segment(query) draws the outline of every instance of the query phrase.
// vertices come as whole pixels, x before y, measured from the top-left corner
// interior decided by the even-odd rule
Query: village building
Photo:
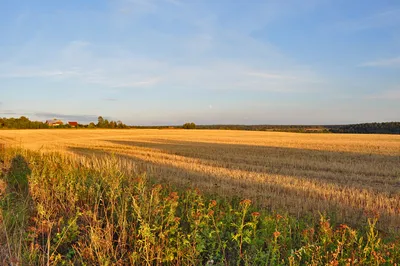
[[[77,127],[78,126],[78,122],[72,121],[67,123],[72,127]]]
[[[57,126],[63,125],[63,122],[61,120],[55,119],[51,119],[53,120],[46,120],[46,124],[50,125],[48,126],[54,126],[52,127]]]

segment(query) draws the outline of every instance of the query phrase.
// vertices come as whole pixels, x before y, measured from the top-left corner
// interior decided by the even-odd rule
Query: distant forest
[[[344,125],[196,125],[193,123],[186,123],[181,126],[130,126],[126,125],[120,121],[109,121],[100,116],[97,123],[82,124],[78,124],[76,128],[99,128],[122,129],[131,128],[142,129],[146,128],[161,129],[171,129],[175,128],[192,129],[207,129],[230,130],[266,131],[288,132],[303,133],[351,133],[374,134],[400,134],[400,122],[368,123]],[[23,116],[19,118],[0,118],[0,129],[24,129],[65,128],[72,128],[68,123],[54,127],[49,125],[44,122],[30,120],[26,117]]]
[[[400,134],[400,122],[387,122],[383,123],[371,123],[353,124],[349,125],[327,126],[332,133],[363,133],[392,134]]]
[[[240,130],[263,131],[295,132],[300,133],[347,133],[380,134],[400,134],[400,122],[386,122],[382,123],[364,123],[360,124],[338,125],[203,125],[196,126],[196,128],[201,129],[217,129]]]

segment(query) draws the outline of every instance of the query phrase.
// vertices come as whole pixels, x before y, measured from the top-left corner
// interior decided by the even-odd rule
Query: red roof
[[[78,122],[69,122],[67,123],[71,126],[78,126]]]

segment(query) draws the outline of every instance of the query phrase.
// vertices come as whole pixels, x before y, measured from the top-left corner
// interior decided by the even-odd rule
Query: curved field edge
[[[100,158],[79,158],[57,153],[39,153],[25,150],[7,149],[0,154],[1,174],[1,214],[0,257],[4,258],[3,264],[42,265],[48,264],[75,265],[303,265],[346,265],[393,265],[400,261],[400,247],[399,238],[393,235],[382,239],[375,227],[378,220],[370,218],[366,228],[354,229],[344,224],[332,224],[326,216],[315,222],[310,219],[298,219],[284,214],[270,213],[257,209],[249,199],[229,200],[213,195],[204,195],[195,188],[177,189],[167,184],[157,184],[148,179],[138,166],[113,156]]]

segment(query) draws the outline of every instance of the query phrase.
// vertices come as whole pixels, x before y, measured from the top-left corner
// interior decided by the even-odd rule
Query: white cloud
[[[263,66],[255,68],[251,61],[239,59],[219,59],[212,57],[201,58],[189,51],[187,55],[188,59],[177,58],[155,59],[150,56],[140,56],[119,47],[105,47],[101,49],[94,44],[83,41],[72,41],[64,47],[56,58],[43,59],[39,65],[21,68],[17,65],[8,65],[3,69],[0,65],[1,78],[30,78],[53,79],[57,80],[68,79],[85,84],[99,85],[106,88],[121,89],[140,89],[157,86],[167,88],[171,87],[188,90],[259,90],[281,92],[297,92],[315,90],[316,86],[309,83],[317,83],[317,75],[307,67],[299,66],[286,66],[287,71],[275,70],[270,66],[267,71]],[[182,51],[186,47],[187,43],[182,43]]]
[[[396,57],[392,58],[373,61],[368,62],[360,64],[360,66],[365,67],[396,67],[400,66],[400,57]]]

